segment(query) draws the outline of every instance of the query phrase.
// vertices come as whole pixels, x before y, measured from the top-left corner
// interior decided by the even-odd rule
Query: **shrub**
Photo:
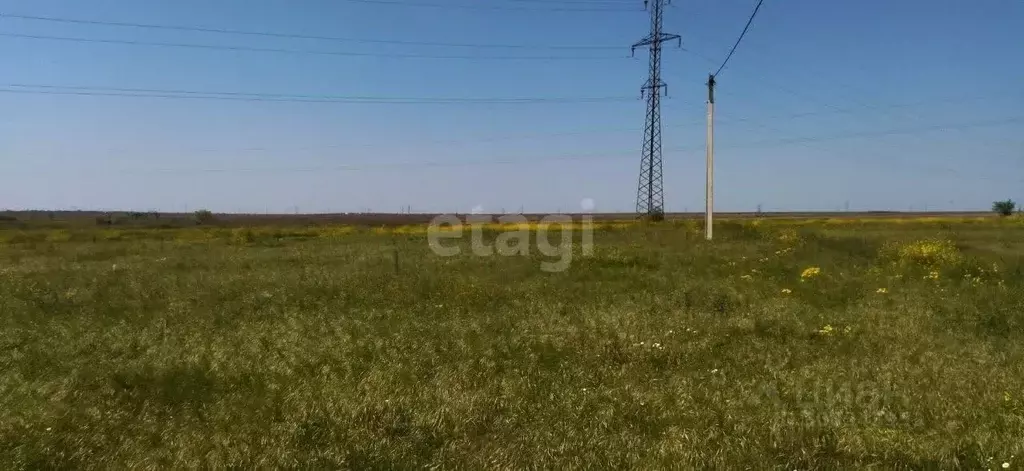
[[[998,201],[994,202],[992,207],[993,211],[997,213],[1002,216],[1010,216],[1014,211],[1017,204],[1013,201],[1009,199],[1005,201]]]
[[[211,222],[214,220],[214,216],[212,212],[205,209],[201,209],[194,212],[194,219],[197,224],[206,224]]]
[[[651,222],[660,222],[665,219],[665,215],[663,210],[655,210],[649,213],[641,215],[639,219],[642,221]]]
[[[254,243],[257,239],[256,234],[249,228],[236,228],[232,230],[231,235],[230,243],[234,245],[246,245]]]

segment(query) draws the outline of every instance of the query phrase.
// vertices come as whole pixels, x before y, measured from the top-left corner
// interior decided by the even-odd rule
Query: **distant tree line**
[[[116,213],[108,213],[95,217],[96,224],[102,226],[109,226],[148,221],[157,221],[161,220],[161,213],[154,211],[150,212],[129,212],[120,214]],[[198,225],[208,224],[216,220],[214,215],[210,210],[201,209],[193,213],[191,221]]]
[[[96,217],[96,224],[108,226],[121,224],[127,221],[135,221],[160,220],[161,214],[155,211],[149,212],[130,212],[119,215],[115,213],[108,213]]]

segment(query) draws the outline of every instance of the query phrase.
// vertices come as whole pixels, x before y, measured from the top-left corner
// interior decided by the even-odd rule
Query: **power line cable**
[[[585,8],[575,7],[571,8],[567,7],[546,8],[528,7],[512,7],[497,5],[477,5],[422,2],[412,2],[397,0],[341,0],[346,2],[353,3],[385,5],[416,7],[473,10],[496,10],[507,11],[562,12],[643,12],[641,8]],[[547,3],[556,3],[554,2],[544,2]]]
[[[36,84],[0,84],[9,89],[0,89],[4,93],[27,94],[131,97],[177,99],[255,101],[282,102],[323,103],[378,104],[491,104],[588,103],[636,101],[635,97],[514,97],[510,98],[392,97],[280,94],[156,89],[44,85]]]
[[[561,5],[577,5],[600,6],[610,5],[625,6],[631,6],[635,7],[637,5],[636,0],[505,0],[514,3],[535,3]]]
[[[991,127],[1024,122],[1024,116],[979,121],[957,124],[934,125],[912,128],[894,129],[878,131],[868,131],[817,137],[813,136],[808,136],[778,139],[771,139],[751,142],[735,145],[720,146],[726,148],[760,147],[766,145],[783,145],[801,144],[870,137],[878,137],[898,135],[908,135],[947,130],[963,130],[975,128]],[[694,150],[703,149],[703,147],[683,148],[678,147],[665,150]]]
[[[478,138],[464,139],[423,139],[404,143],[418,145],[441,144],[458,146],[468,144],[506,141],[579,136],[598,134],[606,135],[614,133],[633,133],[642,130],[632,127],[584,129],[570,131],[486,136]],[[341,148],[351,149],[380,147],[380,142],[365,143],[328,144],[315,146],[291,147],[277,147],[257,146],[225,148],[207,148],[173,149],[170,153],[185,154],[208,153],[268,152],[273,151],[281,152],[310,151]],[[796,119],[833,113],[828,111],[759,117],[758,120]],[[109,148],[99,150],[105,154],[123,153],[139,153],[139,149],[125,148]],[[701,124],[704,119],[698,119],[691,122],[666,125],[666,128],[675,129]],[[749,123],[760,127],[754,118],[732,118],[728,122]],[[921,103],[894,104],[893,107],[916,106]],[[48,153],[34,153],[26,156],[40,156]],[[768,143],[775,142],[769,139]]]
[[[757,79],[758,85],[768,85],[776,89],[792,96],[816,103],[823,107],[827,108],[839,113],[852,113],[855,109],[836,105],[785,86],[762,75],[754,75],[750,77]],[[903,108],[908,105],[872,105],[860,100],[852,100],[857,107],[883,110],[891,117],[901,120],[906,119],[896,114],[889,113],[888,110],[895,108]],[[696,56],[713,65],[717,63],[714,59],[697,51],[690,50],[684,48],[683,50]],[[933,100],[938,102],[953,101],[966,101],[974,98],[949,100],[945,99]],[[822,114],[824,112],[816,111],[802,113],[807,116]],[[850,86],[835,82],[829,82],[850,89],[855,88]],[[763,124],[759,127],[770,129],[779,130]],[[750,119],[740,119],[745,121]]]
[[[530,49],[563,50],[622,50],[621,46],[556,45],[493,44],[459,43],[416,41],[339,37],[276,32],[244,30],[144,23],[105,21],[43,16],[10,14],[0,13],[0,18],[8,18],[69,24],[77,24],[163,30],[198,32],[233,35],[253,36],[292,39],[364,43],[446,47],[481,48]]]
[[[819,111],[813,111],[784,116],[771,116],[757,119],[774,119],[782,117],[794,117],[814,116],[835,113],[852,114],[858,109],[847,107],[842,107],[792,89],[759,75],[755,75],[759,85],[766,84],[787,94],[813,102],[831,110],[831,112]],[[854,100],[857,106],[864,109],[873,109],[882,111],[890,116],[902,120],[902,117],[889,113],[892,108],[906,108],[933,103],[976,100],[985,97],[971,96],[964,97],[943,98],[917,102],[908,104],[880,105],[874,105],[858,100]],[[714,59],[697,51],[684,48],[683,50],[696,56],[713,65],[717,63]],[[778,131],[783,130],[760,122],[754,126],[766,129]],[[734,118],[730,121],[750,122],[755,120],[752,118]]]
[[[149,97],[153,94],[159,94],[159,97],[208,99],[218,99],[224,97],[253,98],[273,100],[287,100],[321,102],[390,103],[430,104],[437,103],[481,103],[485,104],[522,103],[569,103],[622,102],[637,101],[635,97],[619,96],[597,97],[509,97],[499,98],[491,97],[477,98],[455,97],[394,97],[311,94],[255,93],[228,91],[205,91],[173,89],[109,87],[39,84],[7,83],[0,86],[12,88],[17,90],[0,90],[4,92],[33,94],[56,90],[60,91],[109,92],[110,96]],[[958,96],[904,103],[877,105],[864,105],[860,111],[883,110],[895,108],[909,108],[929,105],[935,103],[947,103],[980,100],[988,95],[958,95]],[[815,111],[753,118],[749,117],[728,118],[734,122],[751,122],[759,120],[774,120],[786,118],[798,118],[836,113],[849,114],[856,113],[858,109],[834,107],[832,111]]]
[[[427,139],[403,142],[411,145],[436,144],[457,145],[518,140],[524,140],[553,137],[563,137],[618,133],[633,133],[640,130],[632,127],[609,127],[557,132],[518,134],[485,136],[480,138],[460,139]],[[170,152],[181,154],[204,153],[264,152],[271,151],[286,151],[290,152],[308,150],[316,150],[342,148],[369,148],[380,147],[380,142],[367,143],[328,144],[315,146],[291,147],[274,147],[258,146],[227,148],[209,148],[175,149]],[[139,149],[123,148],[108,148],[100,150],[105,153],[138,153]],[[680,123],[668,126],[670,128],[679,128],[698,124],[703,121],[695,120],[689,123]],[[30,155],[43,155],[38,153]]]
[[[852,108],[846,108],[824,101],[813,96],[802,93],[773,81],[761,75],[755,75],[752,77],[757,79],[759,85],[768,85],[776,89],[792,96],[816,103],[823,107],[827,108],[839,113],[851,113],[855,110]],[[854,100],[856,104],[864,108],[872,108],[882,110],[887,110],[895,107],[882,105],[868,105],[864,102],[859,100]],[[695,51],[683,49],[687,52],[689,52],[712,64],[717,63],[707,56]],[[780,129],[766,124],[761,123],[756,126],[766,129],[780,131]],[[823,112],[815,111],[806,113],[803,115],[811,116],[820,114]],[[903,119],[903,118],[885,111],[886,114],[897,119]],[[748,119],[741,119],[745,121]]]
[[[752,22],[759,10],[764,0],[759,0],[741,33],[723,62],[716,72],[711,75],[717,77],[724,68],[734,53],[747,32]]]
[[[302,167],[238,168],[171,169],[155,169],[149,171],[155,173],[254,173],[258,172],[281,173],[299,173],[333,171],[357,171],[394,168],[399,169],[414,167],[426,168],[435,167],[452,167],[490,165],[504,165],[528,162],[542,162],[603,159],[610,158],[621,158],[635,155],[633,150],[625,150],[614,152],[595,152],[546,156],[538,159],[535,155],[486,160],[426,161],[414,161],[381,163]]]
[[[797,91],[780,84],[778,82],[770,83],[774,88],[796,97],[814,101],[824,106],[839,110],[843,109],[842,108],[823,101],[811,96]],[[861,93],[877,94],[876,92],[862,87],[863,86],[856,86],[829,78],[827,82],[831,85],[846,89],[854,92]],[[713,59],[696,51],[684,50],[698,56],[713,65],[718,63]],[[847,94],[847,98],[859,106],[870,107],[873,105],[866,105],[864,100],[857,98],[851,98]],[[759,84],[772,81],[764,76],[753,76],[759,80]],[[894,119],[903,120],[905,116],[894,114],[890,114]],[[920,118],[925,117],[925,115],[912,114],[916,118]],[[860,71],[866,71],[861,63]],[[771,51],[770,47],[767,51]]]
[[[636,150],[624,150],[615,152],[593,152],[570,154],[563,154],[539,158],[535,156],[489,160],[433,161],[413,161],[358,165],[343,165],[324,167],[302,167],[250,168],[188,169],[157,169],[156,172],[198,173],[264,172],[307,172],[341,170],[362,170],[384,168],[435,167],[490,165],[520,163],[525,161],[538,162],[565,160],[583,160],[614,157],[632,157]],[[934,125],[925,127],[894,129],[823,136],[809,136],[775,139],[768,139],[724,146],[726,148],[763,148],[773,146],[778,147],[839,140],[906,134],[914,134],[954,129],[961,130],[973,128],[989,127],[1024,122],[1024,116],[953,124]],[[668,152],[682,152],[703,150],[703,146],[678,146],[663,149]]]
[[[455,145],[512,140],[634,132],[640,129],[630,127],[587,129],[558,132],[486,136],[475,139],[427,139],[415,142],[419,144],[444,144]],[[376,143],[356,143],[284,148],[261,147],[182,149],[173,151],[178,153],[250,152],[315,150],[337,148],[370,148],[380,146]],[[749,123],[758,127],[766,127],[756,121],[763,120],[777,121],[783,119],[793,119],[837,113],[852,113],[856,110],[840,110],[838,111],[823,111],[773,115],[755,118],[745,117],[731,118],[726,121],[738,123]],[[937,100],[867,107],[861,111],[868,112],[885,108],[903,108],[927,105],[936,102],[951,102],[983,99],[985,96],[958,96]],[[327,97],[340,98],[327,95],[261,94],[230,92],[214,92],[231,96],[314,99]],[[180,90],[168,90],[133,88],[101,88],[101,90],[136,92],[164,92],[202,94],[211,93]],[[36,85],[8,84],[9,87],[35,87],[63,89],[79,89],[92,90],[100,87],[64,87],[48,85]],[[692,122],[668,125],[667,128],[680,128],[700,124],[704,120],[696,120]],[[103,149],[106,153],[126,152],[138,152],[137,149],[115,149]],[[371,99],[375,100],[379,97],[342,97],[360,100]],[[406,97],[394,97],[385,101],[400,100],[411,100]],[[777,143],[777,140],[768,140],[767,143]]]
[[[271,48],[240,46],[231,46],[191,43],[181,43],[91,38],[13,33],[0,33],[0,37],[5,37],[36,40],[45,40],[71,42],[157,47],[166,47],[251,52],[361,57],[375,57],[421,59],[501,60],[533,60],[548,61],[571,60],[616,60],[629,59],[629,56],[571,56],[567,55],[551,56],[508,56],[486,55],[452,55],[409,53],[394,53],[339,51],[327,51],[303,49]]]

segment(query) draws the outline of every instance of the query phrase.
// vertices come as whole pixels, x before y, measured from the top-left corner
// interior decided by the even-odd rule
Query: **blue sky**
[[[272,212],[397,211],[410,205],[414,211],[575,211],[583,198],[593,198],[597,211],[630,211],[634,208],[644,110],[638,92],[648,73],[646,52],[629,57],[629,45],[645,36],[649,22],[640,0],[594,0],[593,4],[504,0],[398,0],[380,3],[343,0],[0,0],[0,14],[422,42],[556,46],[618,46],[622,49],[467,48],[310,40],[76,24],[0,17],[0,208],[55,208]],[[866,0],[860,1],[766,0],[743,44],[719,78],[716,185],[719,210],[829,210],[986,209],[994,199],[1024,199],[1024,65],[1019,50],[1024,41],[1024,2],[1009,0]],[[685,50],[666,49],[662,74],[670,89],[663,108],[666,210],[694,212],[703,208],[705,81],[742,29],[754,0],[677,0],[665,13],[665,31],[682,35]],[[622,97],[618,102],[524,104],[378,104],[233,101],[10,93],[17,84],[302,95],[447,98]],[[37,36],[368,53],[364,56],[299,54],[58,41]],[[386,54],[490,56],[473,60],[390,56]],[[548,59],[508,60],[493,56],[544,56]],[[583,8],[621,11],[555,11]]]

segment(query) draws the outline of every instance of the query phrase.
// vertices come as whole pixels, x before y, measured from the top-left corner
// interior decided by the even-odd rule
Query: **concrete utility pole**
[[[707,130],[706,153],[706,216],[705,218],[706,240],[712,240],[713,236],[713,207],[714,173],[714,119],[715,105],[714,96],[715,76],[710,74],[707,84],[708,90],[707,113]]]

